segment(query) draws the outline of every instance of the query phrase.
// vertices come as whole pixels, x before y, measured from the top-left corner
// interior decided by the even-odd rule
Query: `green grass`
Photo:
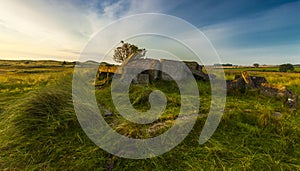
[[[299,155],[300,149],[298,144],[300,132],[296,122],[300,119],[297,111],[292,111],[284,106],[283,101],[273,98],[265,97],[254,93],[248,92],[246,95],[240,94],[237,96],[228,96],[225,113],[218,129],[210,140],[205,144],[200,146],[197,141],[206,118],[207,117],[199,118],[193,130],[185,141],[176,148],[160,157],[146,160],[126,160],[118,158],[115,159],[117,164],[116,171],[130,165],[129,169],[140,168],[170,170],[178,170],[189,169],[193,170],[206,169],[223,169],[227,170],[231,169],[238,170],[244,169],[259,170],[275,170],[279,169],[290,170],[299,169]],[[208,83],[198,81],[199,89],[203,91],[202,98],[202,104],[200,108],[200,113],[208,114],[209,106],[208,99],[209,93],[205,93],[210,89]],[[127,124],[121,125],[123,132],[133,132],[133,134],[146,135],[137,132],[141,127],[131,127]],[[273,114],[278,111],[282,114],[282,118],[276,118]],[[157,88],[151,85],[148,87],[139,87],[139,90]],[[106,101],[106,106],[112,106],[111,102]],[[108,90],[104,89],[99,91],[104,94]],[[166,85],[162,87],[172,88],[172,85]],[[162,116],[170,114],[167,107],[166,113]],[[167,121],[171,121],[176,118],[170,117]],[[296,86],[291,83],[291,87]],[[136,137],[135,135],[125,135]],[[136,128],[137,131],[131,131]],[[164,93],[168,96],[170,94]]]
[[[295,71],[300,72],[300,67],[295,67]]]
[[[0,164],[0,169],[39,169],[45,169],[47,170],[55,168],[76,170],[79,169],[91,169],[98,165],[105,165],[107,155],[89,140],[80,127],[73,109],[71,93],[71,75],[67,73],[63,79],[52,83],[43,88],[36,91],[25,93],[16,100],[7,102],[6,105],[10,104],[1,114],[1,120],[0,124],[1,132],[1,137],[0,141],[1,145]]]
[[[240,67],[234,68],[235,67],[231,68],[224,68],[225,71],[251,71],[266,72],[279,72],[279,66],[274,67],[276,66],[272,67],[260,67],[256,68],[252,67],[242,67],[238,68]],[[293,73],[294,72],[298,72],[296,73],[300,72],[300,67],[295,66]]]
[[[246,94],[237,94],[228,96],[224,115],[218,128],[210,140],[202,145],[198,145],[198,139],[206,119],[210,104],[210,86],[208,82],[198,81],[201,105],[199,111],[200,116],[193,129],[184,141],[170,151],[160,156],[148,159],[140,160],[125,159],[113,156],[97,147],[83,132],[77,120],[73,107],[71,93],[72,70],[67,68],[61,69],[50,69],[46,72],[19,72],[10,70],[0,75],[0,170],[106,170],[110,164],[114,170],[300,170],[300,113],[299,109],[295,111],[288,109],[280,99],[265,97],[254,92],[246,92]],[[114,112],[115,116],[107,118],[107,122],[118,132],[130,137],[148,138],[161,134],[171,126],[176,118],[180,107],[180,96],[176,84],[165,82],[146,86],[132,85],[130,89],[130,98],[135,108],[141,111],[149,109],[148,96],[151,91],[159,89],[165,93],[168,101],[167,107],[160,119],[153,124],[141,125],[130,123],[120,116],[114,107],[110,95],[109,85],[95,92],[100,105]],[[251,71],[251,75],[265,76],[271,84],[281,84],[300,94],[299,73],[270,73]],[[241,71],[233,70],[226,70],[227,77],[231,77]],[[280,112],[283,116],[275,117],[273,112]]]

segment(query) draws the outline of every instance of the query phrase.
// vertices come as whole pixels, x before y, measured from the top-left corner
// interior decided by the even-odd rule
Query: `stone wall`
[[[161,79],[164,80],[168,81],[175,80],[184,80],[187,76],[188,72],[186,70],[187,67],[185,66],[183,62],[170,60],[161,60],[161,67],[162,71],[166,71],[167,72],[162,72]],[[167,74],[168,73],[170,74]]]
[[[104,65],[99,67],[100,73],[116,73],[124,75],[125,74],[129,74],[140,73],[135,79],[134,83],[139,83],[139,79],[142,83],[149,82],[156,80],[166,80],[164,81],[179,80],[177,81],[185,80],[190,73],[194,74],[195,78],[198,79],[208,80],[208,75],[202,72],[202,67],[197,62],[183,61],[185,62],[180,61],[161,59],[162,60],[150,59],[138,59],[128,62],[124,67],[120,67],[115,65]],[[144,74],[148,74],[147,78]],[[148,81],[144,81],[147,79],[148,78]],[[164,70],[165,72],[161,72]]]

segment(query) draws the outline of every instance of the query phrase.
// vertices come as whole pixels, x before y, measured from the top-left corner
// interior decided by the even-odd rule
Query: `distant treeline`
[[[226,64],[214,64],[214,66],[233,66],[233,64],[228,64],[230,63]]]

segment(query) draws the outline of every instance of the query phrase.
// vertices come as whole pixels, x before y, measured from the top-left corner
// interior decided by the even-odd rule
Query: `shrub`
[[[294,66],[291,64],[283,64],[279,66],[279,71],[282,72],[294,71]]]
[[[257,67],[258,69],[259,65],[258,63],[254,63],[253,65],[256,69]]]

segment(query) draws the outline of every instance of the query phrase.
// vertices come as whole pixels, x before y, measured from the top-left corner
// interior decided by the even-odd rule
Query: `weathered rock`
[[[175,80],[179,80],[181,81],[186,79],[188,74],[192,73],[196,79],[208,80],[214,77],[214,75],[209,76],[201,70],[204,68],[196,62],[179,61],[162,59],[161,60],[151,59],[139,59],[131,60],[120,66],[105,64],[104,63],[99,66],[99,78],[109,77],[112,74],[117,74],[121,75],[124,79],[126,74],[137,75],[133,82],[136,83],[141,83],[137,80],[141,80],[143,83],[150,82],[157,80],[163,80],[168,81]],[[145,76],[139,76],[142,74],[149,74],[149,79],[147,82]],[[162,73],[162,70],[167,71]]]
[[[292,95],[288,97],[286,102],[287,106],[291,108],[292,109],[296,110],[297,109],[298,101],[298,95],[294,94],[292,94]]]
[[[252,81],[255,87],[258,87],[262,85],[260,84],[267,83],[268,83],[266,79],[265,78],[265,77],[250,76],[250,78]]]
[[[238,79],[232,80],[226,80],[227,90],[227,91],[229,94],[235,92],[243,92],[241,93],[245,92],[246,84],[244,80],[240,77]]]
[[[287,87],[269,84],[265,78],[263,77],[249,76],[248,72],[243,72],[242,75],[237,75],[235,76],[235,80],[227,80],[227,91],[228,93],[237,92],[244,92],[247,87],[250,90],[259,90],[260,94],[262,94],[267,96],[285,99],[286,103],[286,104],[289,108],[296,109],[298,104],[298,95],[297,95],[286,88]]]
[[[159,78],[160,76],[160,71],[161,65],[159,60],[151,59],[137,59],[139,60],[134,60],[130,62],[126,65],[124,66],[123,70],[123,74],[129,74],[133,73],[134,74],[138,73],[143,74],[148,74],[151,81]]]
[[[114,114],[110,111],[106,109],[104,115],[105,117],[114,116]]]
[[[282,117],[282,113],[278,112],[274,112],[273,116],[278,119],[280,119]]]
[[[184,80],[187,76],[188,72],[187,74],[186,68],[187,68],[184,64],[184,63],[179,61],[169,60],[162,59],[161,61],[161,65],[162,71],[166,71],[167,72],[163,72],[161,77],[163,81],[164,80],[168,81],[175,80]]]
[[[149,74],[138,74],[138,76],[134,78],[133,83],[138,84],[149,84],[150,79],[149,78]]]

